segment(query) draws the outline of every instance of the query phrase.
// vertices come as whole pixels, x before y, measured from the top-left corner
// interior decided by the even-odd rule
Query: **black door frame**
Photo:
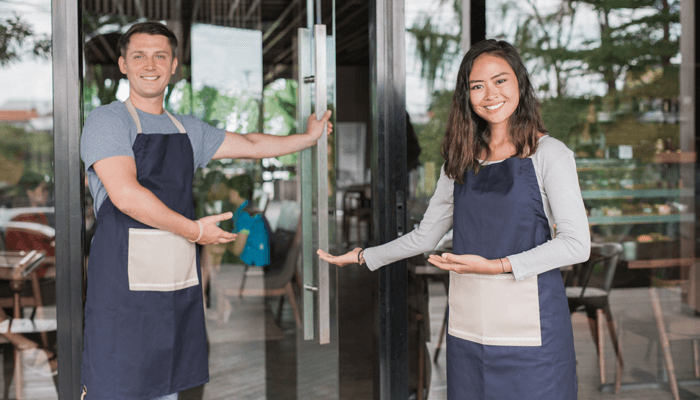
[[[56,228],[55,246],[57,319],[58,385],[58,399],[77,399],[80,395],[80,370],[82,349],[83,317],[83,283],[84,213],[83,208],[84,178],[80,156],[80,134],[82,126],[82,103],[81,98],[82,78],[82,8],[79,0],[52,0],[52,25],[54,148],[55,204]]]
[[[406,162],[406,114],[405,29],[404,0],[375,0],[370,7],[370,68],[372,131],[372,207],[373,245],[385,243],[399,237],[408,231],[407,226],[406,197],[408,193],[408,180]],[[379,378],[375,382],[375,397],[383,400],[408,398],[408,337],[407,278],[406,261],[400,261],[379,269],[377,321],[379,325],[379,335],[375,349]],[[485,39],[486,34],[485,17],[486,11],[485,0],[463,0],[463,7],[469,11],[464,30],[468,32],[471,43]]]
[[[405,27],[404,0],[375,0],[370,7],[370,95],[372,123],[372,144],[371,161],[372,183],[372,210],[373,244],[386,243],[406,233],[406,196],[408,185],[406,166],[405,67]],[[386,399],[408,399],[408,346],[407,275],[405,260],[385,266],[378,271],[378,310],[379,336],[375,348],[378,366],[379,380],[375,379],[375,398]]]

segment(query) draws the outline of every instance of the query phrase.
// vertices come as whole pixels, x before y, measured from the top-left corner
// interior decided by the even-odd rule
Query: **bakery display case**
[[[695,224],[693,203],[694,189],[683,186],[682,168],[694,162],[694,154],[675,152],[657,154],[650,160],[610,158],[580,158],[576,160],[580,186],[591,230],[592,240],[596,242],[618,242],[624,244],[624,258],[630,268],[650,268],[684,266],[690,261],[683,256],[694,241],[681,233],[685,224]]]

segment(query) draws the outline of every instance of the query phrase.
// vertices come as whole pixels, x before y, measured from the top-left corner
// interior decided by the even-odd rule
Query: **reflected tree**
[[[22,20],[19,15],[15,14],[13,16],[0,20],[0,67],[9,65],[19,61],[26,56],[49,59],[51,55],[51,37],[45,34],[37,34],[28,22]]]
[[[461,21],[462,7],[462,0],[453,0],[452,8],[457,20],[447,24],[435,14],[426,14],[418,18],[412,26],[407,31],[416,39],[416,52],[421,63],[421,77],[425,79],[430,93],[434,90],[436,79],[444,79],[447,71],[451,70],[455,63],[459,63],[461,50],[460,44],[462,31]],[[436,2],[439,10],[448,0],[440,0]]]

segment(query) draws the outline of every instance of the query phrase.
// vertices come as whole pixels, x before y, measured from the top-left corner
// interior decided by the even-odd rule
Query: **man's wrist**
[[[194,243],[199,241],[202,237],[203,233],[203,227],[202,223],[198,220],[195,220],[196,229],[195,233],[192,234],[187,236],[187,238],[189,241]],[[191,239],[191,237],[196,237],[196,239]]]

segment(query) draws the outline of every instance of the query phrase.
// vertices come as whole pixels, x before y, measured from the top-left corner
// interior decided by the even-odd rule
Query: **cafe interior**
[[[249,176],[249,200],[265,219],[271,252],[268,266],[246,265],[232,245],[199,245],[209,356],[210,382],[180,393],[179,399],[425,399],[446,400],[446,341],[449,274],[427,262],[428,256],[453,250],[451,229],[433,250],[372,272],[356,264],[340,268],[316,257],[318,247],[334,254],[384,243],[416,229],[435,190],[443,160],[440,152],[460,63],[470,45],[486,38],[506,40],[518,48],[532,79],[548,134],[564,143],[573,153],[591,235],[590,259],[561,267],[574,333],[579,399],[700,399],[700,237],[697,154],[697,4],[691,0],[615,1],[567,0],[81,0],[0,1],[0,67],[0,146],[0,338],[2,399],[78,399],[86,271],[96,220],[80,157],[80,130],[89,113],[97,107],[129,98],[129,83],[118,67],[118,39],[134,23],[153,19],[164,23],[178,36],[178,68],[165,94],[164,107],[174,114],[189,114],[228,132],[291,135],[302,132],[308,114],[332,109],[334,130],[311,149],[281,157],[258,160],[214,160],[194,174],[194,201],[197,218],[232,210],[227,183],[236,176]]]

